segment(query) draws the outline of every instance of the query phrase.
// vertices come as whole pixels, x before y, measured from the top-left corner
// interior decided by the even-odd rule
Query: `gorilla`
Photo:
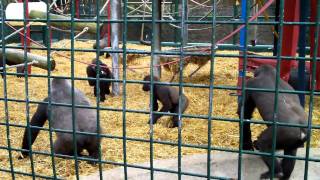
[[[113,76],[110,70],[107,66],[107,65],[102,62],[99,60],[94,59],[91,63],[91,64],[87,66],[86,70],[87,74],[88,77],[92,78],[96,78],[97,73],[96,75],[97,66],[96,65],[98,61],[100,65],[99,77],[100,79],[99,83],[100,87],[100,99],[103,103],[106,98],[105,97],[106,94],[110,95],[110,89],[111,83],[110,81],[102,80],[102,78],[109,79],[113,79]],[[88,82],[90,86],[94,86],[94,92],[95,98],[97,95],[97,91],[96,80],[88,80]]]
[[[290,72],[290,76],[288,82],[293,88],[293,89],[298,90],[299,88],[299,78],[298,69],[296,68],[292,68]],[[310,89],[310,72],[307,70],[305,70],[305,77],[304,82],[305,80],[305,85],[303,89],[305,91],[311,90]]]
[[[246,119],[251,119],[255,108],[257,108],[264,121],[273,121],[275,98],[275,92],[267,92],[247,90],[245,96],[243,118]],[[291,123],[301,125],[307,125],[307,117],[299,101],[298,95],[294,94],[282,93],[278,95],[278,112],[275,121],[283,123]],[[301,147],[307,139],[307,128],[281,126],[279,125],[276,130],[276,150],[284,150],[284,154],[287,155],[295,156],[297,152],[297,148]],[[268,124],[266,129],[259,135],[257,140],[252,143],[250,125],[247,121],[243,128],[243,149],[248,150],[253,150],[253,147],[262,152],[272,152],[272,134],[273,126]],[[254,77],[246,81],[246,87],[252,88],[275,89],[276,71],[271,65],[262,65],[256,69],[254,73]],[[295,165],[295,159],[284,158],[281,163],[276,158],[274,169],[275,176],[283,180],[289,179]],[[262,158],[264,162],[268,167],[269,170],[261,175],[261,178],[271,178],[272,158],[264,156]],[[279,84],[279,90],[293,90],[293,88],[286,82],[280,79]],[[237,114],[241,117],[241,101],[239,101]]]
[[[153,91],[153,111],[157,111],[159,106],[157,100],[159,100],[163,106],[162,107],[159,112],[166,112],[170,111],[172,113],[178,113],[179,111],[179,91],[175,88],[169,86],[159,85],[154,84]],[[182,99],[181,103],[182,109],[181,113],[183,113],[187,108],[189,104],[189,101],[187,97],[183,94],[181,95]],[[154,114],[152,121],[154,125],[160,117],[161,118],[163,115],[158,114]],[[178,116],[173,116],[173,128],[178,126]],[[151,90],[150,84],[144,84],[142,89],[147,92]],[[151,80],[151,76],[149,75],[144,77],[143,81],[149,81]],[[154,81],[159,81],[158,77],[153,76]]]
[[[49,97],[48,97],[43,100],[44,104],[39,104],[36,111],[31,120],[30,124],[31,128],[26,128],[24,133],[22,145],[22,149],[27,150],[22,152],[23,158],[28,156],[30,148],[29,144],[33,144],[39,132],[39,129],[34,127],[42,127],[48,118],[49,113],[48,104],[47,104]],[[90,133],[99,133],[97,126],[97,117],[96,110],[85,108],[74,108],[75,129],[77,132]],[[57,105],[52,104],[50,109],[51,115],[51,124],[54,129],[67,130],[73,130],[72,117],[72,107]],[[72,103],[71,88],[71,84],[68,80],[55,78],[51,82],[51,103],[59,103],[70,104]],[[90,135],[76,134],[77,155],[81,156],[81,152],[85,149],[89,152],[89,158],[98,159],[98,146],[101,140],[95,135]],[[56,132],[57,138],[53,146],[55,154],[70,155],[74,155],[73,134],[69,132]],[[74,105],[90,106],[90,103],[86,96],[79,90],[75,88],[74,91]],[[31,140],[29,143],[29,134],[31,136]]]

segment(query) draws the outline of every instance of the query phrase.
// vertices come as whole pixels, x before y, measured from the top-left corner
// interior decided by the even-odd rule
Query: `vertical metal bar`
[[[156,21],[162,20],[161,19],[161,0],[153,0],[152,3],[152,19],[153,35],[152,35],[154,39],[154,50],[158,52],[161,51],[161,23]],[[160,65],[160,59],[159,55],[155,54],[152,55],[154,60],[153,59],[154,72],[155,75],[160,78],[161,76],[161,66],[158,66],[159,63]]]
[[[97,89],[96,87],[97,92],[95,93],[97,94],[96,101],[96,105],[97,107],[96,112],[97,110],[96,122],[97,136],[99,144],[98,145],[98,155],[99,171],[99,175],[101,180],[103,179],[102,167],[101,158],[102,158],[101,151],[101,140],[100,121],[100,78],[101,65],[99,60],[100,48],[96,48],[97,53],[96,54],[96,59],[99,61],[96,61],[96,85]],[[100,47],[100,40],[99,42],[100,36],[100,10],[99,12],[100,4],[100,0],[97,0],[96,3],[95,10],[97,19],[96,20],[97,25],[96,26],[96,33],[97,31],[96,38],[96,47]]]
[[[126,149],[127,151],[126,144],[127,139],[126,132],[126,81],[127,77],[126,70],[126,64],[127,46],[126,48],[127,40],[127,34],[128,30],[127,13],[128,15],[127,8],[127,0],[123,0],[124,5],[123,8],[124,8],[123,13],[123,18],[124,20],[122,37],[123,41],[122,49],[123,51],[123,79],[122,84],[123,82],[123,89],[122,87],[123,93],[122,114],[123,119],[123,152],[124,170],[124,179],[128,179],[127,164],[127,156]]]
[[[233,19],[237,19],[238,17],[238,6],[236,1],[234,1],[233,10]],[[234,35],[232,38],[233,45],[234,44],[238,43],[237,42],[237,35]],[[237,26],[236,24],[233,24],[233,31],[236,30]]]
[[[181,107],[182,97],[182,93],[183,73],[183,66],[185,58],[184,52],[184,48],[187,44],[186,34],[188,33],[188,22],[187,18],[188,14],[187,15],[188,9],[188,1],[186,0],[182,0],[181,23],[181,30],[180,39],[181,41],[180,46],[180,50],[179,69],[179,103],[178,122],[178,179],[181,180],[181,174],[182,156],[181,158],[182,152],[182,137],[181,133],[182,129],[182,122],[181,111],[182,105]]]
[[[275,22],[280,22],[279,21],[279,16],[280,8],[279,10],[280,6],[280,0],[276,0],[275,11]],[[274,32],[273,50],[273,56],[276,56],[278,52],[277,46],[278,42],[278,38]],[[274,26],[276,27],[274,28],[276,33],[280,32],[279,31],[279,27],[278,23]]]
[[[111,24],[112,23],[108,22],[107,26],[107,30],[108,36],[107,34],[108,39],[107,46],[110,47],[111,47]],[[110,0],[107,6],[107,15],[109,22],[111,18],[111,8],[110,3],[111,5]]]
[[[300,25],[299,40],[298,44],[299,48],[298,50],[299,56],[300,57],[305,57],[306,53],[306,25],[302,24]],[[305,90],[305,84],[306,86],[305,77],[305,60],[299,60],[298,67],[298,90],[303,91]],[[307,8],[310,7],[310,2],[308,1],[301,1],[300,8],[300,22],[307,22],[308,14]],[[300,103],[304,108],[305,104],[305,94],[299,94]]]
[[[74,151],[75,165],[76,179],[79,179],[79,166],[78,162],[77,145],[76,123],[75,116],[75,97],[74,93],[75,89],[74,74],[75,73],[74,70],[75,66],[74,65],[74,47],[75,25],[74,21],[75,17],[75,1],[78,1],[76,0],[72,0],[71,3],[71,32],[70,36],[71,34],[70,40],[71,38],[71,45],[70,49],[71,53],[71,94],[72,112],[72,127],[73,143]]]
[[[308,129],[307,136],[306,153],[305,164],[304,179],[308,179],[309,160],[310,150],[310,142],[312,130],[312,122],[314,102],[314,93],[316,89],[316,83],[320,83],[316,81],[318,75],[317,72],[317,62],[319,43],[319,34],[320,22],[319,24],[320,18],[320,0],[316,0],[316,17],[315,19],[316,27],[314,38],[315,38],[314,41],[312,57],[312,71],[311,82],[310,99],[309,103],[308,120]],[[315,1],[314,2],[313,0],[312,5],[314,5]],[[315,7],[311,7],[311,8],[315,8]]]
[[[156,32],[155,28],[156,24],[155,22],[156,14],[155,3],[158,3],[154,0],[152,2],[152,30],[151,49],[151,54],[150,73],[151,77],[150,82],[150,122],[149,126],[150,128],[149,134],[150,138],[150,179],[153,180],[154,178],[154,171],[153,158],[154,154],[153,149],[153,140],[154,142],[153,135],[154,131],[153,130],[153,123],[152,121],[154,116],[153,111],[153,103],[154,97],[153,99],[154,93],[154,76],[155,72],[154,71],[155,67],[154,65],[156,60],[155,57],[156,38],[154,35]]]
[[[287,8],[289,7],[285,6],[285,1],[287,2],[290,0],[280,0],[280,4],[279,9],[280,7],[279,20],[279,37],[277,47],[277,52],[278,50],[276,57],[277,57],[276,70],[276,76],[274,94],[275,92],[274,101],[273,115],[272,126],[272,149],[271,153],[272,159],[271,173],[271,177],[274,177],[274,170],[276,157],[275,159],[276,144],[277,132],[278,111],[278,104],[280,75],[280,67],[283,63],[281,58],[283,41],[284,29],[284,13],[285,9],[283,8]]]
[[[29,10],[28,6],[29,0],[21,1],[23,0],[18,0],[18,2],[27,3],[22,5],[24,5],[24,14],[27,20],[29,17],[29,13],[28,8]],[[27,44],[27,47],[30,47],[30,41],[29,39],[25,39],[23,35],[20,35],[21,43],[22,47],[25,44]],[[27,68],[25,67],[18,67],[16,68],[17,72],[21,73],[22,70],[27,69],[28,70],[28,74],[31,73],[31,65],[28,65]],[[30,28],[32,27],[28,26],[27,29],[27,31],[25,35],[27,35],[27,37],[31,37],[30,32]],[[28,48],[27,51],[30,52],[30,48]],[[28,24],[28,21],[27,22]]]
[[[25,88],[25,99],[26,105],[25,103],[26,110],[26,114],[27,126],[29,123],[29,127],[30,129],[30,125],[29,112],[30,114],[29,105],[29,100],[28,75],[26,71],[28,66],[27,63],[29,62],[25,61],[24,64],[24,70]],[[27,17],[28,19],[27,12],[28,14],[27,3],[29,2],[25,1],[23,2],[23,6],[24,12],[23,10],[24,17],[23,21],[24,27],[24,34],[23,39],[24,37],[24,42],[27,42],[27,37],[29,37],[28,30],[28,29],[26,26],[28,22]],[[24,59],[27,59],[28,45],[29,44],[25,43],[23,44],[24,54]],[[33,177],[31,178],[35,179],[35,175],[33,158],[30,156],[32,173]],[[29,142],[31,142],[31,133],[29,133]],[[32,154],[32,151],[30,151],[30,155]],[[31,143],[30,146],[28,147],[31,147]]]
[[[11,174],[11,178],[14,180],[15,178],[14,168],[12,154],[10,136],[9,116],[8,96],[7,91],[7,83],[6,64],[6,60],[5,49],[6,44],[5,37],[5,11],[4,6],[2,1],[1,3],[1,14],[3,18],[1,18],[1,44],[2,52],[3,74],[3,83],[4,103],[4,110],[5,116],[6,132],[6,136],[8,151],[10,167]],[[27,120],[27,127],[29,126],[29,122]],[[33,166],[31,166],[32,171],[33,170]],[[32,158],[31,161],[32,163]]]
[[[184,28],[183,35],[183,47],[187,46],[188,42],[188,23],[184,23],[186,24],[182,24],[184,25],[180,27],[183,28]],[[184,21],[188,21],[188,0],[185,4],[185,6],[184,8],[182,4],[182,16],[184,19]]]
[[[214,76],[214,64],[216,49],[216,27],[216,9],[217,4],[216,0],[213,0],[212,5],[213,10],[212,13],[212,27],[211,44],[212,44],[211,48],[211,52],[210,71],[210,80],[209,97],[209,101],[208,120],[208,140],[207,159],[207,179],[210,179],[211,173],[211,144],[212,144],[211,140],[212,136],[211,137],[212,129],[212,118],[213,108],[213,104]]]
[[[115,22],[111,23],[111,42],[112,50],[119,50],[119,42],[120,26],[119,22]],[[111,19],[112,21],[119,20],[120,18],[121,5],[121,1],[115,0],[110,0],[111,5]],[[119,59],[119,54],[117,53],[111,53],[112,59],[112,73],[115,79],[115,80],[119,80],[119,63],[118,65]],[[112,85],[112,93],[117,96],[117,94],[118,96],[120,91],[118,82],[113,82]]]
[[[48,77],[47,81],[48,89],[48,120],[49,132],[50,152],[52,165],[53,177],[55,179],[57,179],[55,161],[54,151],[53,144],[54,146],[53,139],[53,133],[51,117],[52,113],[51,112],[52,108],[51,93],[51,85],[50,81],[51,73],[50,68],[51,70],[51,64],[49,60],[48,62],[47,60],[47,64],[49,70],[47,72]],[[47,26],[44,26],[43,29],[45,29],[45,38],[47,53],[47,59],[48,60],[52,57],[50,57],[51,51],[51,29],[50,25],[51,23],[49,13],[50,15],[49,2],[48,0],[47,3]],[[29,147],[31,147],[30,144]]]
[[[180,15],[179,10],[179,0],[174,0],[175,6],[174,5],[175,9],[174,10],[175,20],[178,20],[179,18],[179,13]],[[180,42],[179,38],[179,35],[178,34],[179,30],[178,29],[174,27],[174,34],[175,34],[174,39],[175,45],[179,40]]]
[[[243,95],[238,98],[238,102],[242,104],[241,107],[241,114],[239,122],[240,135],[239,142],[239,147],[238,168],[238,179],[241,180],[242,178],[241,173],[242,175],[242,159],[243,133],[243,129],[244,121],[243,117],[244,107],[244,102],[246,89],[245,84],[246,73],[247,61],[247,38],[248,18],[248,7],[247,0],[242,0],[241,3],[241,18],[243,22],[244,22],[246,26],[240,30],[240,52],[242,52],[243,59],[242,63],[240,60],[239,66],[243,66],[243,69],[239,71],[239,76],[242,80],[241,87],[242,87],[241,91],[241,95]]]

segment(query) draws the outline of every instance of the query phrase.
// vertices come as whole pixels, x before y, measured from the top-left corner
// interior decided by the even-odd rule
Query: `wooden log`
[[[71,17],[61,16],[63,15],[51,14],[50,12],[50,21],[51,25],[61,27],[68,29],[71,29],[71,22],[53,22],[51,21],[60,20],[64,20],[71,21]],[[75,31],[76,30],[81,31],[86,27],[90,28],[89,29],[87,32],[92,34],[96,34],[97,32],[97,25],[96,23],[84,22],[74,22]],[[32,19],[47,19],[47,14],[44,12],[34,10],[31,10],[30,14],[29,12],[29,18]],[[78,19],[74,18],[74,20],[80,20]],[[100,28],[101,24],[100,26],[99,24],[99,30]]]
[[[6,57],[6,61],[11,62],[11,64],[21,64],[25,62],[24,57],[24,51],[16,49],[10,49],[6,48],[5,53]],[[36,62],[31,65],[33,66],[47,70],[49,70],[48,67],[47,58],[39,55],[37,55],[30,53],[27,52],[27,54],[26,58],[27,62]],[[56,65],[54,60],[50,58],[49,60],[51,64],[51,68],[50,70],[54,70]],[[0,57],[2,57],[2,50],[0,47]]]

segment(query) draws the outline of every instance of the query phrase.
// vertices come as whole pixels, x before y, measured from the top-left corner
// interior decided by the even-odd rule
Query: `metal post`
[[[298,48],[299,56],[300,57],[305,57],[306,53],[306,25],[302,24],[300,27],[299,40],[298,44],[299,50]],[[298,67],[298,75],[299,79],[298,84],[298,90],[303,91],[305,90],[305,83],[306,85],[305,78],[305,60],[299,60]],[[307,8],[310,6],[309,1],[301,1],[300,10],[300,22],[306,22],[308,17],[308,13]],[[299,94],[300,103],[304,108],[305,102],[305,95],[303,94]]]
[[[278,22],[279,22],[279,14],[280,0],[276,0],[275,16],[275,21]],[[273,52],[273,56],[276,56],[278,51],[277,46],[278,42],[278,38],[277,38],[276,34],[274,34]],[[280,25],[276,24],[274,30],[275,28],[275,33],[277,33],[279,32],[279,26]]]
[[[160,52],[161,50],[161,24],[156,22],[153,25],[154,30],[153,33],[154,51],[156,52]],[[156,11],[154,12],[153,13],[153,17],[155,21],[161,20],[161,0],[154,0],[153,3],[153,7],[152,11]],[[154,67],[154,75],[160,78],[161,76],[161,67],[157,65],[161,64],[160,63],[160,59],[159,55],[155,54],[153,54],[153,60],[152,64]]]
[[[119,41],[120,29],[120,25],[117,21],[116,23],[111,23],[111,40],[112,50],[119,50]],[[111,0],[111,20],[120,20],[121,2],[117,0]],[[115,79],[116,80],[120,79],[119,78],[119,54],[117,53],[111,53],[112,61],[112,72]],[[112,85],[112,94],[117,96],[118,95],[120,94],[119,83],[117,82],[113,82]]]
[[[30,52],[30,40],[27,38],[26,37],[26,42],[24,40],[24,36],[22,35],[20,35],[21,43],[22,46],[26,43],[27,47],[27,51]],[[24,13],[25,13],[26,16],[24,17],[29,18],[28,4],[29,0],[26,0],[26,4]],[[32,37],[30,35],[30,26],[26,27],[26,34],[24,34],[28,37]],[[23,73],[24,71],[24,67],[17,67],[16,69],[17,73]],[[31,72],[31,65],[28,65],[28,68],[27,71],[29,75]],[[17,2],[21,2],[24,3],[22,2],[24,1],[20,0]],[[24,33],[24,30],[22,30],[22,33]],[[28,21],[27,22],[28,24]]]

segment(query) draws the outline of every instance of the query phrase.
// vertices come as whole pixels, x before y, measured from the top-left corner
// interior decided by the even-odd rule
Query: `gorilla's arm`
[[[252,140],[250,124],[249,122],[246,122],[246,120],[250,120],[252,117],[252,115],[256,106],[255,107],[255,103],[252,98],[252,91],[247,90],[245,94],[243,117],[245,121],[244,120],[243,127],[243,147],[241,147],[245,150],[254,150]],[[239,118],[241,118],[241,113],[242,101],[243,100],[239,99],[238,106],[237,115],[238,113]],[[252,87],[254,86],[254,82],[253,79],[251,79],[246,82],[247,87]]]
[[[156,90],[155,95],[156,93],[158,97],[157,98],[162,104],[163,105],[159,112],[168,112],[172,107],[173,106],[171,100],[169,96],[169,89],[167,88],[160,88],[156,86],[155,87],[155,92]],[[155,114],[153,117],[153,124],[155,124],[159,118],[160,118],[164,115],[160,114]]]
[[[158,98],[157,99],[156,94],[153,94],[153,111],[157,111],[159,107],[157,100]]]
[[[30,125],[31,126],[33,126],[42,127],[48,118],[47,110],[47,104],[39,104],[37,109],[31,120]],[[22,145],[22,149],[26,150],[30,150],[30,148],[28,138],[31,129],[31,140],[30,144],[31,146],[34,142],[40,130],[39,129],[31,128],[30,129],[26,128],[24,134]],[[30,154],[26,151],[22,152],[23,156],[27,156]],[[42,101],[47,102],[48,102],[48,98],[46,98]]]
[[[88,65],[86,70],[87,72],[87,76],[92,78],[96,78],[96,72],[95,68],[91,65]],[[88,80],[89,85],[91,86],[95,86],[96,85],[96,81],[94,80]]]

